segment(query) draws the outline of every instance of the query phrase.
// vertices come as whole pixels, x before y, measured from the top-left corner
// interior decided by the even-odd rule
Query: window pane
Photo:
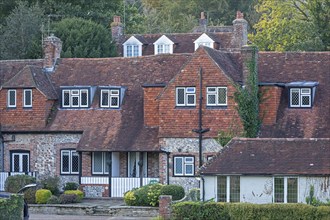
[[[29,156],[25,154],[23,155],[22,156],[22,172],[29,172]]]
[[[190,105],[194,105],[195,103],[195,95],[193,94],[188,94],[187,97],[187,104]]]
[[[102,161],[103,163],[102,158],[102,152],[94,152],[93,155],[93,172],[101,173],[103,172]]]
[[[217,179],[217,196],[218,202],[226,202],[226,197],[227,183],[226,176],[218,176]]]
[[[69,106],[70,104],[70,95],[69,91],[63,91],[63,106]]]
[[[164,53],[170,53],[170,45],[164,45]]]
[[[101,106],[104,107],[109,107],[109,91],[101,91]]]
[[[186,104],[185,103],[184,100],[184,88],[178,88],[177,91],[177,104],[182,105]]]
[[[230,202],[240,202],[240,177],[238,176],[231,176],[230,179]]]
[[[105,169],[105,173],[109,173],[109,169],[110,159],[110,154],[111,153],[108,152],[104,153],[104,155],[105,159],[104,157],[105,163],[104,165]]]
[[[193,175],[194,174],[193,171],[193,164],[185,164],[185,175]]]
[[[299,106],[299,98],[300,100],[299,95],[299,89],[291,89],[291,106]]]
[[[84,90],[85,91],[81,91],[81,106],[87,106],[88,104],[88,92]]]
[[[287,183],[287,202],[290,203],[297,203],[297,199],[298,193],[297,188],[298,182],[297,178],[288,178]]]
[[[310,96],[308,95],[304,95],[302,96],[302,100],[301,103],[302,101],[302,106],[310,106]]]
[[[215,105],[216,103],[215,104],[216,96],[215,94],[208,94],[207,99],[208,104],[211,105]]]
[[[67,150],[66,152],[62,152],[62,172],[69,172],[69,153]]]
[[[138,45],[134,45],[134,56],[139,56]]]
[[[72,96],[72,106],[77,106],[75,107],[79,106],[79,97],[77,96]]]
[[[177,158],[179,157],[175,158],[175,170],[174,174],[177,175],[182,175],[183,173],[183,158]]]
[[[127,55],[128,57],[132,57],[132,47],[133,46],[129,45],[127,47]]]
[[[158,55],[159,54],[163,53],[163,45],[158,45],[157,48]]]
[[[72,166],[71,164],[72,168],[72,173],[78,173],[79,171],[79,154],[76,152],[72,152]]]
[[[118,107],[119,105],[119,97],[113,96],[111,98],[111,107]]]
[[[275,186],[274,187],[274,202],[277,203],[283,203],[284,201],[284,178],[275,178],[274,181]]]
[[[32,104],[32,91],[30,90],[24,90],[24,106],[31,106]]]
[[[20,167],[19,156],[18,154],[14,154],[13,157],[13,162],[12,160],[13,166],[13,170],[11,171],[16,172],[20,172]]]
[[[8,99],[8,106],[16,106],[16,91],[14,90],[9,90]]]
[[[227,103],[226,104],[227,93],[227,89],[225,88],[218,88],[218,104],[222,105],[226,105]]]

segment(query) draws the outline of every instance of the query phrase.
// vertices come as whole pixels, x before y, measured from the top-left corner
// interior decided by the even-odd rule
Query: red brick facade
[[[9,127],[15,130],[35,130],[43,128],[46,126],[49,114],[54,103],[54,100],[48,100],[40,91],[36,89],[32,89],[32,108],[23,108],[23,89],[19,88],[14,90],[16,90],[16,108],[7,108],[7,97],[8,89],[4,89],[0,90],[0,100],[1,122],[2,126]]]

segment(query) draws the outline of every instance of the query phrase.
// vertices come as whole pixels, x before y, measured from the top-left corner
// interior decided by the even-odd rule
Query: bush
[[[198,188],[195,188],[191,189],[188,193],[187,199],[190,201],[200,201],[200,189]]]
[[[179,185],[165,185],[161,188],[160,195],[172,195],[172,200],[178,200],[182,199],[185,195],[185,192],[183,187]]]
[[[27,175],[13,175],[15,176],[10,176],[6,179],[5,184],[5,191],[13,193],[17,193],[20,189],[26,185],[33,183],[37,182],[36,181],[35,177],[34,177]]]
[[[79,186],[79,184],[75,182],[67,182],[64,187],[64,191],[69,190],[77,190]]]
[[[23,219],[23,211],[24,203],[23,196],[18,194],[14,194],[9,197],[11,198],[0,198],[0,219]]]
[[[158,206],[159,204],[159,198],[161,190],[163,186],[163,185],[156,183],[158,184],[151,184],[148,191],[148,203],[152,206]]]
[[[60,200],[57,196],[53,195],[48,199],[47,204],[60,204]]]
[[[47,189],[40,189],[36,191],[36,203],[39,204],[46,204],[49,199],[52,195],[51,191]]]
[[[134,194],[134,191],[132,190],[130,191],[128,191],[124,193],[124,201],[126,205],[131,206],[135,206],[137,205],[136,198]]]
[[[81,201],[83,198],[83,192],[79,190],[68,190],[64,191],[64,194],[67,195],[76,195],[76,200],[73,202],[81,202]]]
[[[159,204],[160,189],[164,186],[160,184],[150,184],[139,188],[130,190],[124,194],[124,200],[127,205],[134,206],[155,206]]]
[[[136,199],[135,201],[137,206],[150,206],[148,198],[149,185],[145,185],[147,186],[144,186],[135,190],[134,193],[134,195]]]
[[[31,188],[27,189],[24,193],[24,198],[28,204],[35,204],[36,202],[36,195],[35,197],[37,189],[35,188]]]
[[[328,219],[330,214],[330,207],[326,206],[313,207],[309,205],[303,204],[266,204],[258,205],[260,204],[237,203],[227,203],[205,202],[183,202],[172,205],[173,215],[173,219],[221,219],[249,220],[260,219],[281,219],[285,220],[298,219],[302,220],[317,219]]]
[[[61,194],[59,198],[61,204],[64,204],[75,203],[77,199],[77,195],[75,194]]]
[[[50,190],[53,195],[58,195],[60,194],[59,187],[60,178],[56,176],[54,177],[50,176],[45,178],[40,181],[41,185],[41,186],[43,189],[47,189]]]

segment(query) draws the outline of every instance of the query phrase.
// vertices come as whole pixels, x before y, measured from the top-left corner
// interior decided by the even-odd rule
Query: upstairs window
[[[11,172],[29,172],[29,152],[25,151],[27,152],[12,152],[11,155]]]
[[[176,90],[176,106],[195,106],[196,104],[196,88],[194,87],[177,87]]]
[[[89,107],[89,99],[88,101],[89,95],[89,90],[87,89],[63,89],[62,92],[62,107],[65,108],[72,108]]]
[[[202,45],[202,46],[211,47],[209,48],[214,48],[214,45],[215,41],[209,36],[205,33],[204,32],[201,36],[194,41],[195,49],[195,50],[199,49],[197,48]]]
[[[207,87],[207,106],[227,106],[227,87]]]
[[[61,153],[61,174],[78,174],[79,172],[79,154],[74,150],[62,150]]]
[[[311,103],[312,97],[311,92],[311,88],[290,88],[290,107],[311,107]]]
[[[172,54],[173,52],[173,48],[174,42],[165,35],[162,35],[161,37],[154,42],[154,53],[155,55],[160,54]]]
[[[174,176],[193,176],[194,174],[194,157],[192,156],[175,156],[174,159]]]
[[[139,56],[139,45],[126,45],[126,53],[127,51],[126,57],[135,57]]]
[[[32,107],[32,90],[30,89],[25,89],[23,93],[24,93],[23,98],[23,107],[30,108]]]
[[[157,45],[157,54],[166,54],[170,53],[170,45],[166,44],[159,44],[161,45]]]
[[[7,97],[7,107],[13,108],[16,107],[16,90],[8,90]]]
[[[101,93],[100,107],[111,108],[119,108],[120,98],[120,90],[118,89],[103,89],[102,88]]]

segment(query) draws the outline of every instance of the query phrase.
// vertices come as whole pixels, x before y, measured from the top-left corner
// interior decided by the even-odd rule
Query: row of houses
[[[156,181],[165,184],[180,184],[187,190],[201,187],[201,195],[204,200],[213,199],[217,201],[266,203],[275,202],[304,202],[312,186],[317,198],[324,201],[330,198],[330,90],[330,52],[258,52],[255,60],[258,70],[258,85],[265,98],[260,105],[263,121],[258,137],[253,139],[236,138],[223,147],[217,140],[219,132],[227,132],[234,127],[240,131],[244,130],[234,97],[237,86],[244,87],[248,73],[247,63],[251,61],[255,50],[247,44],[247,26],[242,14],[238,13],[232,27],[207,27],[204,19],[194,33],[180,34],[136,35],[126,36],[122,35],[119,17],[115,18],[113,26],[113,38],[119,42],[119,49],[124,57],[108,58],[60,58],[61,40],[54,36],[50,36],[44,40],[44,58],[33,60],[0,60],[0,121],[1,125],[0,166],[2,172],[35,172],[39,178],[50,176],[59,176],[62,183],[74,181],[80,183],[87,197],[122,197],[124,192],[134,187]]]

